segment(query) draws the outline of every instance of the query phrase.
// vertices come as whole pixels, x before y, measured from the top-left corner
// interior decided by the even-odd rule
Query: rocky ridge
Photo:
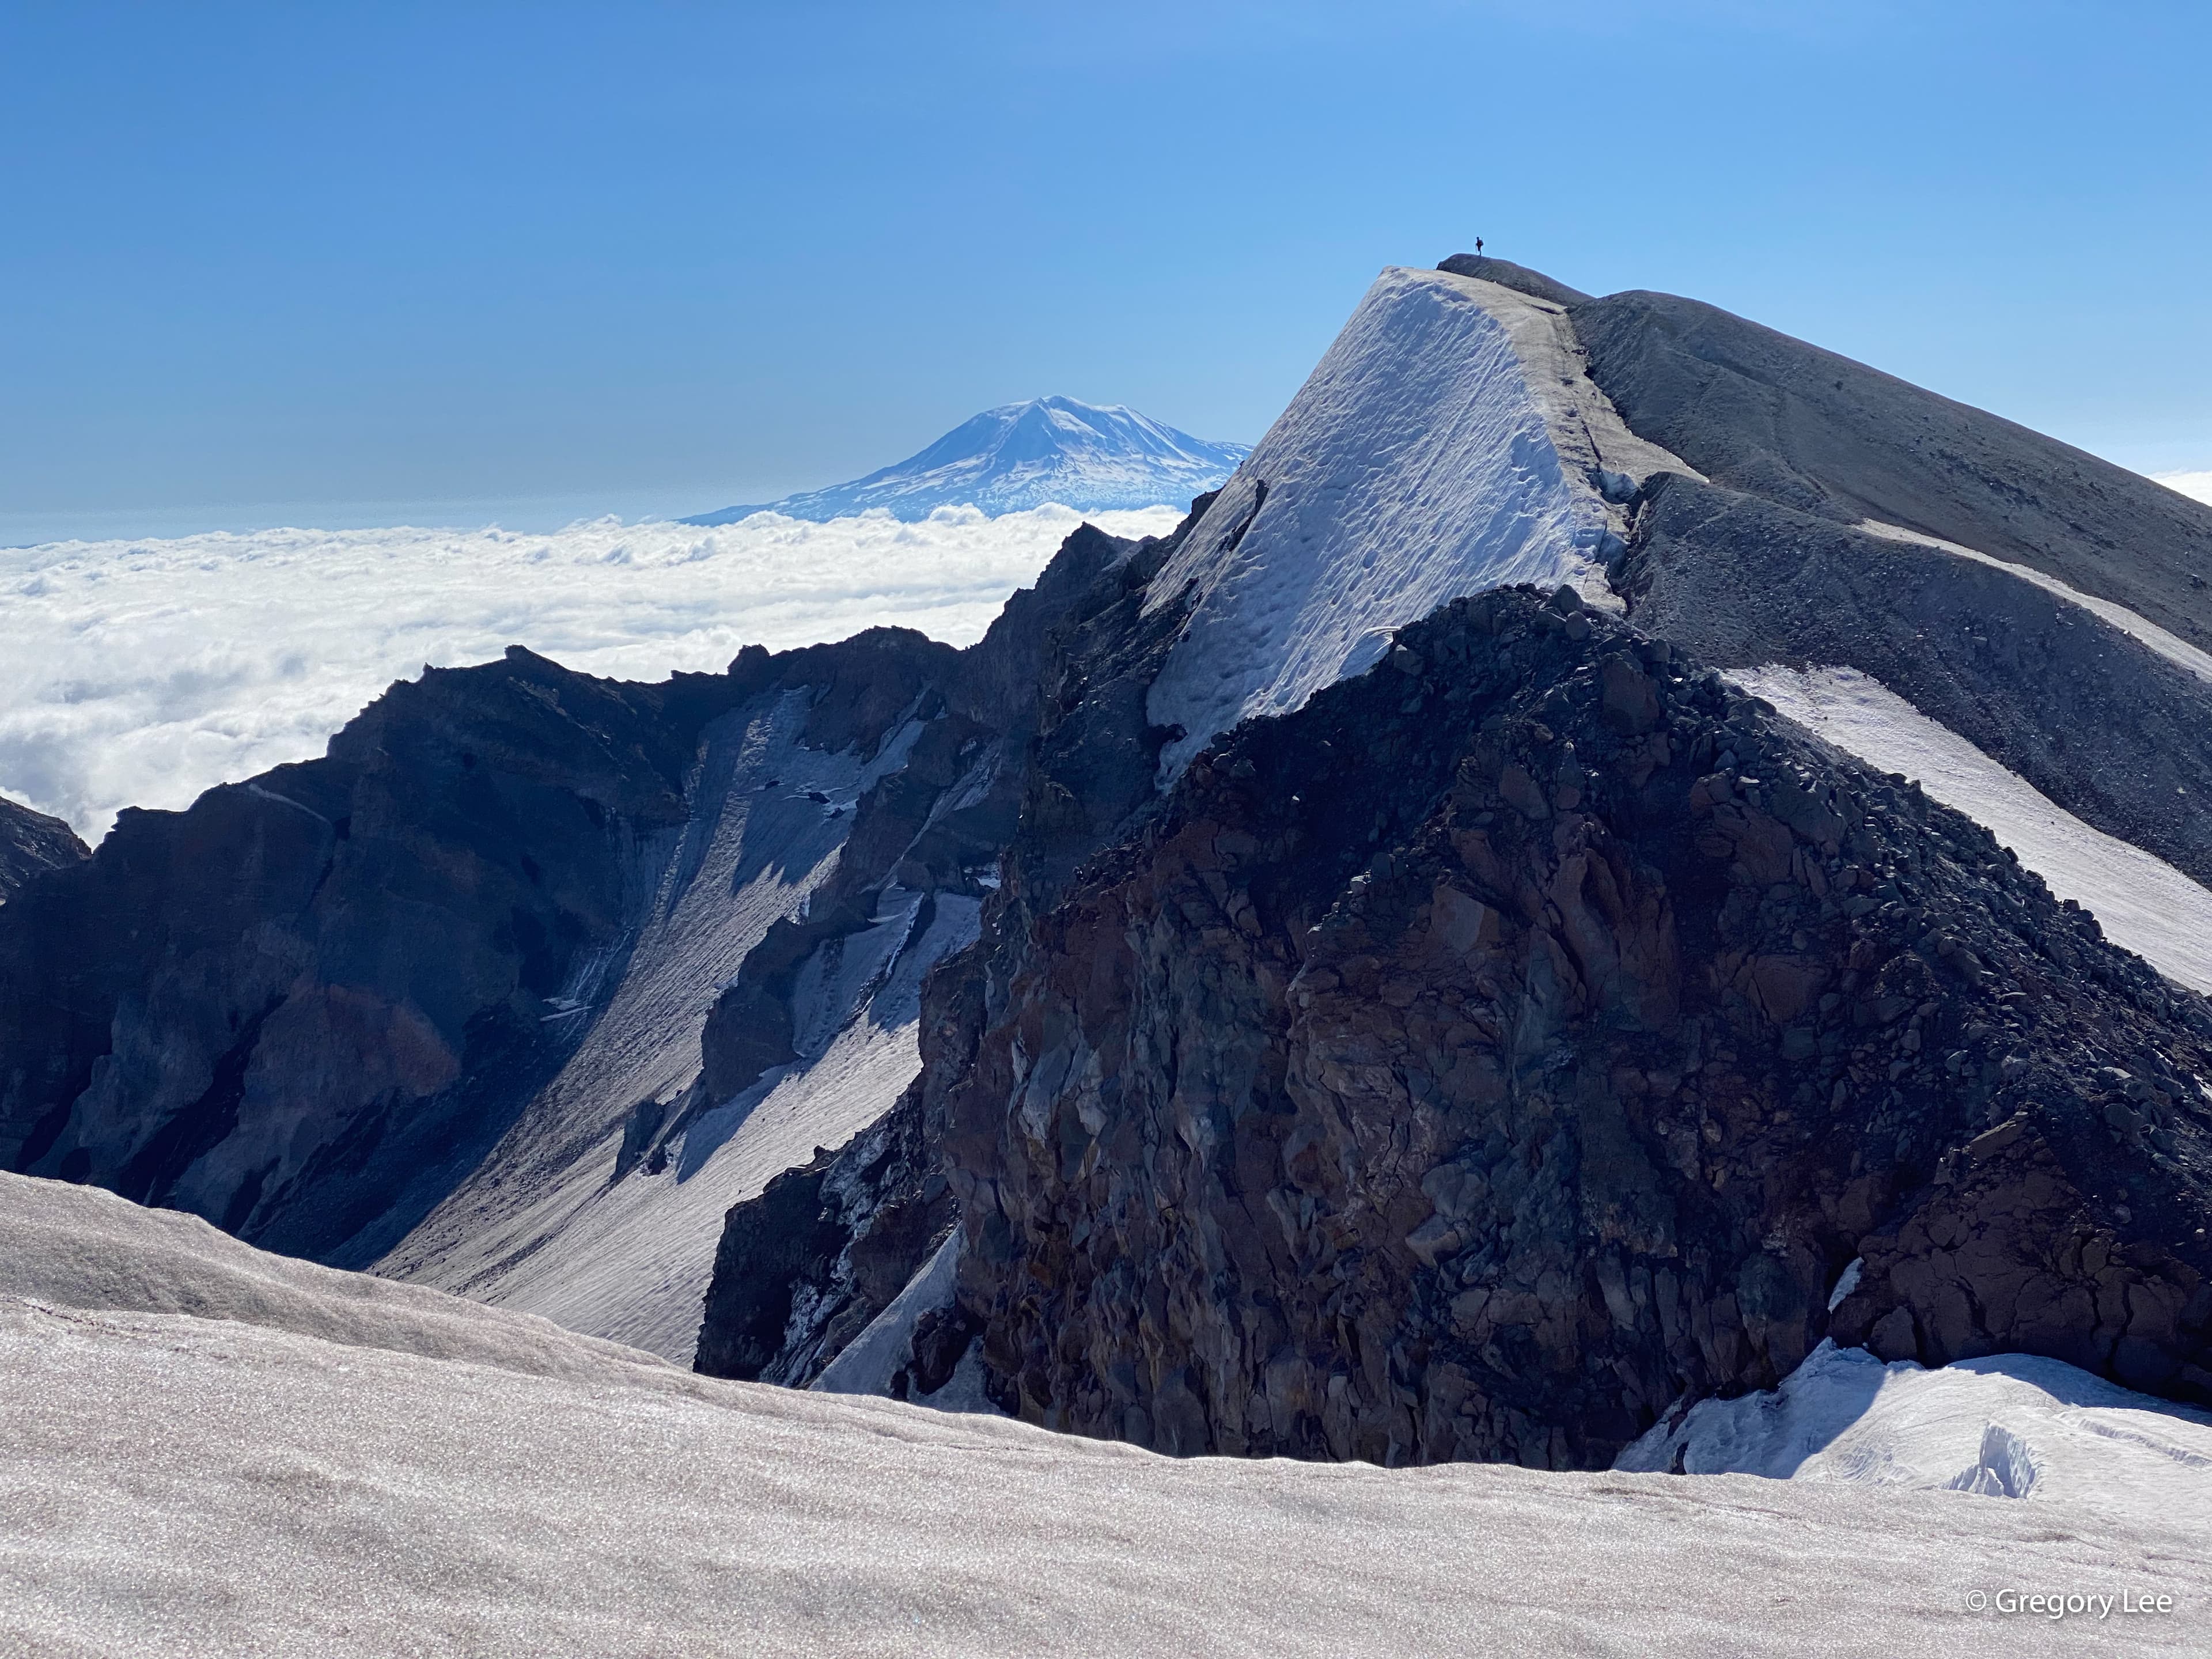
[[[1830,356],[1763,330],[1751,355],[1715,324],[1683,348],[1660,295],[1596,301],[1534,273],[1450,263],[1571,322],[1610,307],[1610,343],[1559,336],[1559,368],[1595,386],[1558,401],[1597,456],[1592,487],[1628,521],[1607,572],[1633,626],[1528,594],[1455,603],[1399,637],[1382,666],[1218,739],[1164,798],[1134,761],[1185,735],[1143,713],[1193,592],[1147,574],[1191,566],[1203,512],[1070,620],[1051,653],[1023,815],[975,948],[932,980],[923,1021],[924,1072],[878,1137],[784,1179],[785,1222],[811,1243],[762,1299],[763,1217],[733,1212],[702,1340],[702,1368],[805,1383],[890,1306],[960,1218],[957,1291],[908,1329],[892,1392],[927,1395],[970,1352],[1002,1406],[1034,1419],[1166,1448],[1402,1461],[1478,1455],[1559,1466],[1601,1462],[1675,1405],[1771,1385],[1825,1335],[1930,1363],[2013,1349],[2052,1355],[2172,1397],[2206,1397],[2205,1004],[2117,949],[1976,825],[1820,742],[1712,677],[1705,666],[1842,661],[1897,684],[2082,815],[2196,869],[2203,815],[2164,810],[2205,761],[2200,681],[2074,601],[1928,538],[1986,545],[2090,593],[2188,605],[2187,567],[2212,517],[2136,515],[2166,551],[2125,581],[2078,532],[2082,491],[2118,512],[2165,491],[1984,417],[1885,378],[1863,410],[1800,386]],[[1854,427],[1904,409],[1966,455],[1908,489],[1887,486]],[[1769,447],[1713,437],[1764,397]],[[1622,438],[1688,458],[1606,473]],[[726,1294],[753,1315],[744,1351],[717,1344]],[[1263,522],[1270,491],[1243,481],[1232,538]]]
[[[2211,1399],[2212,1018],[2057,902],[1976,826],[1807,738],[1672,650],[1610,620],[1510,592],[1459,603],[1401,635],[1389,664],[1210,750],[1152,823],[1087,870],[1049,915],[947,1113],[946,1152],[965,1217],[960,1292],[1003,1404],[1031,1419],[1174,1449],[1416,1461],[1475,1456],[1560,1467],[1603,1464],[1677,1400],[1774,1385],[1826,1334],[1929,1364],[2011,1349],[2047,1352],[2158,1391]],[[1830,1319],[1829,1293],[1857,1256],[1866,1263]]]
[[[89,855],[89,851],[66,822],[0,797],[0,904],[4,904],[26,883],[46,871],[64,868]]]

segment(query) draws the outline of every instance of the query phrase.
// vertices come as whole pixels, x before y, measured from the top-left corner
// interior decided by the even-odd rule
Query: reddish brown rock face
[[[1149,828],[1085,867],[1021,941],[998,940],[1005,990],[945,1098],[945,1147],[967,1231],[959,1296],[1002,1402],[1037,1422],[1171,1449],[1411,1462],[1501,1457],[1549,1468],[1603,1464],[1680,1396],[1773,1386],[1829,1329],[1829,1291],[1854,1256],[1867,1267],[1834,1319],[1837,1336],[1931,1362],[2010,1348],[2046,1352],[2173,1395],[2207,1395],[2206,1196],[2212,1117],[2194,1079],[2212,1073],[2204,1006],[2105,944],[1974,825],[1817,744],[1647,639],[1516,592],[1461,603],[1407,632],[1389,663],[1283,720],[1251,722],[1202,757]]]

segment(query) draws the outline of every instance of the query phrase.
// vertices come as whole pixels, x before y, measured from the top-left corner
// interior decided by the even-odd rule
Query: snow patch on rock
[[[816,1390],[840,1394],[889,1395],[895,1374],[910,1361],[915,1327],[925,1313],[949,1307],[952,1303],[963,1233],[956,1226],[896,1297],[848,1345],[811,1385]]]

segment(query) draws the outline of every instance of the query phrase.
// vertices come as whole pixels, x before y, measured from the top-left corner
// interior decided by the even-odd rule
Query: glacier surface
[[[523,1316],[258,1253],[189,1217],[143,1211],[106,1194],[0,1175],[0,1650],[32,1656],[709,1654],[1419,1656],[1502,1651],[1676,1656],[1764,1653],[2131,1654],[2200,1651],[2212,1506],[2112,1483],[2109,1504],[2054,1482],[2022,1504],[1969,1492],[1648,1474],[1553,1474],[1488,1465],[1408,1469],[1208,1458],[1187,1460],[896,1402],[714,1381]],[[1974,1607],[2008,1589],[2171,1596],[2172,1613],[2045,1620]]]

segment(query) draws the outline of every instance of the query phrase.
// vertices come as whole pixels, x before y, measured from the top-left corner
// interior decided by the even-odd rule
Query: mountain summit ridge
[[[994,516],[1056,503],[1089,513],[1179,503],[1221,484],[1250,451],[1250,446],[1198,439],[1123,405],[1096,405],[1056,394],[994,407],[963,422],[913,456],[853,481],[759,504],[732,506],[684,521],[716,526],[768,511],[816,523],[881,508],[906,522],[925,518],[940,506],[972,505]]]

